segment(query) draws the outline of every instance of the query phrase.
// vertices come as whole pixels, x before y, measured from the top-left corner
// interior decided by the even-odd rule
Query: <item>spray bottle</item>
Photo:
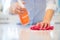
[[[19,10],[21,11],[21,13],[17,13],[19,16],[21,23],[21,24],[25,25],[29,23],[30,20],[29,19],[28,12],[24,5],[23,4],[21,0],[18,0],[18,2],[20,6],[23,10]]]

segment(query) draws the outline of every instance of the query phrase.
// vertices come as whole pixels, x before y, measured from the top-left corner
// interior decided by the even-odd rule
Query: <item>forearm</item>
[[[48,9],[45,14],[43,21],[50,22],[54,13],[54,10],[50,9]]]

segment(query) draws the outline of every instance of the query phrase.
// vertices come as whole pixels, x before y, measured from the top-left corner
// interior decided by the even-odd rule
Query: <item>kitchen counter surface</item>
[[[2,30],[1,34],[2,36],[2,40],[60,40],[58,38],[60,37],[58,36],[60,31],[55,30],[45,31],[40,31],[42,30],[38,31],[31,30],[30,31],[29,26],[32,26],[30,25],[25,27],[21,25],[16,26],[18,25],[0,25],[0,26],[2,29],[0,30]],[[3,34],[2,35],[2,33],[3,33]]]

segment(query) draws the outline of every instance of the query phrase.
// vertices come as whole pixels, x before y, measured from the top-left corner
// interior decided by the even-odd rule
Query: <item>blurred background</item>
[[[20,22],[15,19],[18,19],[17,16],[15,17],[15,16],[10,16],[10,17],[5,15],[2,15],[2,11],[3,11],[3,5],[2,5],[2,0],[0,0],[0,40],[19,40],[19,39],[21,40],[19,36],[19,34],[23,27],[23,26],[15,25],[15,22]],[[55,37],[58,38],[56,40],[60,40],[59,38],[60,36],[59,34],[60,34],[60,12],[57,12],[57,11],[55,13],[53,17],[51,22],[51,25],[54,25],[55,28],[55,31],[52,31],[53,32],[53,34],[51,34],[52,35],[54,34],[54,36],[55,36],[53,39],[49,39],[49,40],[52,40],[55,39]],[[28,32],[28,34],[31,33],[30,35],[31,35],[31,36],[29,40],[37,40],[38,37],[37,37],[35,35],[32,37],[33,34],[31,32]],[[6,25],[9,24],[9,22],[12,22],[13,25]],[[48,35],[46,32],[45,36]],[[33,39],[33,38],[36,38],[36,39]],[[26,30],[28,30],[27,28]],[[40,40],[39,38],[38,40]],[[26,36],[26,35],[23,35]],[[11,27],[9,28],[9,27]],[[8,17],[9,17],[9,18]],[[10,19],[9,19],[10,18]],[[30,26],[30,25],[29,26]],[[9,26],[9,27],[8,27]],[[39,32],[40,33],[40,32]],[[50,34],[49,35],[50,35]],[[55,35],[56,35],[56,36]],[[58,36],[57,35],[58,35]],[[48,36],[47,36],[48,37]],[[32,37],[32,38],[31,38]],[[24,39],[23,39],[24,40]],[[42,40],[42,39],[41,40]],[[44,39],[43,40],[44,40]]]

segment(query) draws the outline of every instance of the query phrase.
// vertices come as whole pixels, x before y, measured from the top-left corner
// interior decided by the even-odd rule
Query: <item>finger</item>
[[[27,4],[23,1],[22,2],[23,4]]]
[[[15,10],[17,14],[18,12],[18,14],[22,12],[21,11],[17,9]]]
[[[20,3],[15,3],[14,5],[15,9],[20,9],[22,7],[18,4]]]
[[[43,23],[41,23],[41,30],[43,28],[45,24]]]
[[[16,4],[16,9],[21,9],[21,6],[18,4]]]
[[[10,7],[9,9],[12,14],[15,14],[16,13],[14,8]]]
[[[20,10],[20,5],[19,7],[18,3],[15,3],[11,5],[10,8],[10,12],[13,14],[15,14],[19,12],[18,9]]]
[[[37,23],[36,26],[37,26],[41,23]]]
[[[41,28],[41,24],[39,23],[37,23],[36,26],[40,29]]]
[[[46,23],[41,23],[43,24],[42,27],[43,29],[45,25],[45,24]]]
[[[24,10],[20,10],[22,9],[18,10],[17,8],[16,12],[20,14],[20,15],[24,13]]]
[[[43,28],[46,29],[44,28],[48,27],[48,25],[49,24],[45,23]]]
[[[21,8],[22,8],[20,4],[19,3],[15,3],[15,5],[18,9]],[[25,4],[24,0],[23,2],[22,0],[23,6]]]
[[[47,28],[51,27],[50,26],[50,24],[48,24]]]
[[[20,3],[15,2],[17,3],[12,4],[11,7],[16,9],[16,8],[20,9],[22,7],[18,4]]]

